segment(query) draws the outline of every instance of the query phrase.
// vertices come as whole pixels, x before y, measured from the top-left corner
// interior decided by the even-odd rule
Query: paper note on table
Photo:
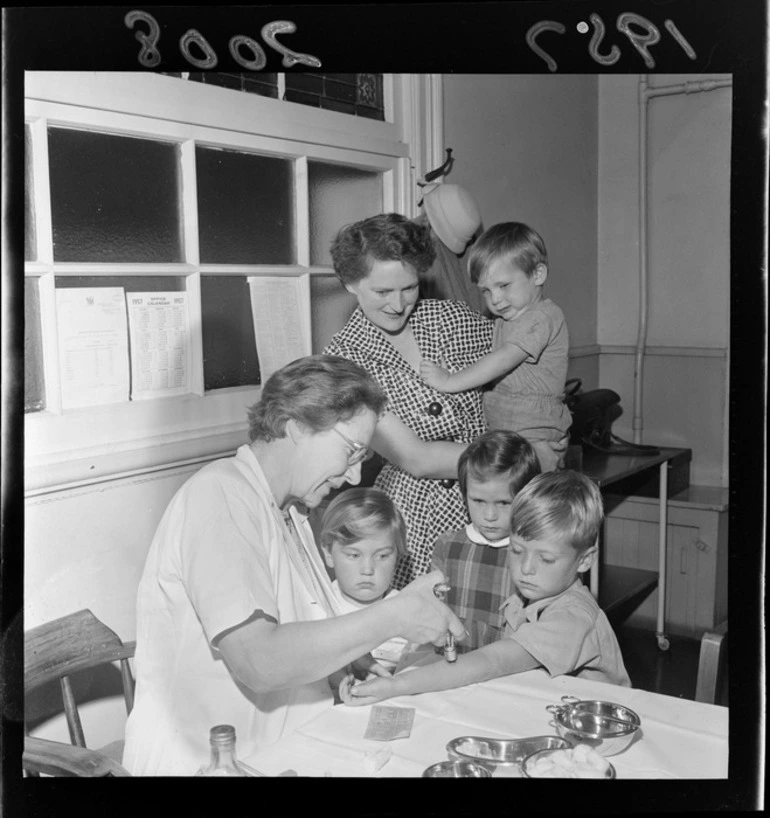
[[[132,400],[142,400],[190,393],[190,336],[186,292],[169,292],[129,293],[127,297],[131,346]]]
[[[128,337],[124,291],[122,287],[102,288],[64,288],[56,290],[57,321],[62,409],[68,409],[127,401],[129,396]]]
[[[409,738],[415,714],[415,708],[376,705],[372,708],[364,737],[365,739],[379,741],[388,741],[400,738]]]
[[[310,349],[306,344],[302,327],[298,282],[293,278],[269,277],[250,277],[249,282],[256,343],[262,381],[264,383],[271,374],[290,362],[307,354]]]

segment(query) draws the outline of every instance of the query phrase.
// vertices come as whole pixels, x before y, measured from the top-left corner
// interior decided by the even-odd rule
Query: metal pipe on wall
[[[634,374],[633,439],[634,443],[641,443],[643,424],[643,378],[649,308],[648,307],[648,205],[647,201],[648,177],[647,165],[648,159],[648,102],[656,97],[705,92],[720,88],[732,86],[732,80],[713,80],[687,81],[683,83],[663,86],[649,86],[648,75],[640,75],[638,100],[639,104],[639,281],[639,313],[637,341],[635,351]]]

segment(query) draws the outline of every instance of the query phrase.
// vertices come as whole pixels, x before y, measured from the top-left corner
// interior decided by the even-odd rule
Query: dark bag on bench
[[[612,424],[622,413],[619,395],[613,390],[602,388],[581,392],[582,381],[578,379],[571,379],[566,382],[564,400],[572,415],[572,424],[569,432],[571,445],[579,445],[612,454],[659,454],[659,448],[652,446],[632,443],[624,440],[612,432]]]

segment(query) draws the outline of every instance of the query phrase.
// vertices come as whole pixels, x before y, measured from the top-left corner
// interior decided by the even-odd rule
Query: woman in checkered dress
[[[439,533],[463,527],[468,521],[465,503],[456,482],[458,458],[465,446],[485,431],[480,391],[444,395],[425,384],[418,375],[420,359],[439,362],[452,373],[466,367],[490,350],[493,323],[460,301],[419,299],[419,279],[432,265],[436,253],[428,227],[396,214],[383,214],[344,227],[333,242],[332,255],[335,272],[346,289],[357,297],[358,306],[344,328],[332,338],[324,352],[349,358],[369,371],[384,389],[389,398],[388,410],[378,423],[371,445],[386,461],[374,484],[387,492],[406,519],[408,555],[400,561],[394,581],[396,589],[429,570],[434,544]]]

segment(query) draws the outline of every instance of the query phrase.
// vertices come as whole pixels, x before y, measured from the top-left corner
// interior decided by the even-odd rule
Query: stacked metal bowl
[[[588,745],[604,756],[610,756],[623,752],[640,733],[641,722],[638,715],[628,707],[608,701],[598,700],[580,700],[565,695],[562,699],[563,705],[549,705],[545,708],[553,715],[553,722],[559,735],[573,744],[583,743]]]

